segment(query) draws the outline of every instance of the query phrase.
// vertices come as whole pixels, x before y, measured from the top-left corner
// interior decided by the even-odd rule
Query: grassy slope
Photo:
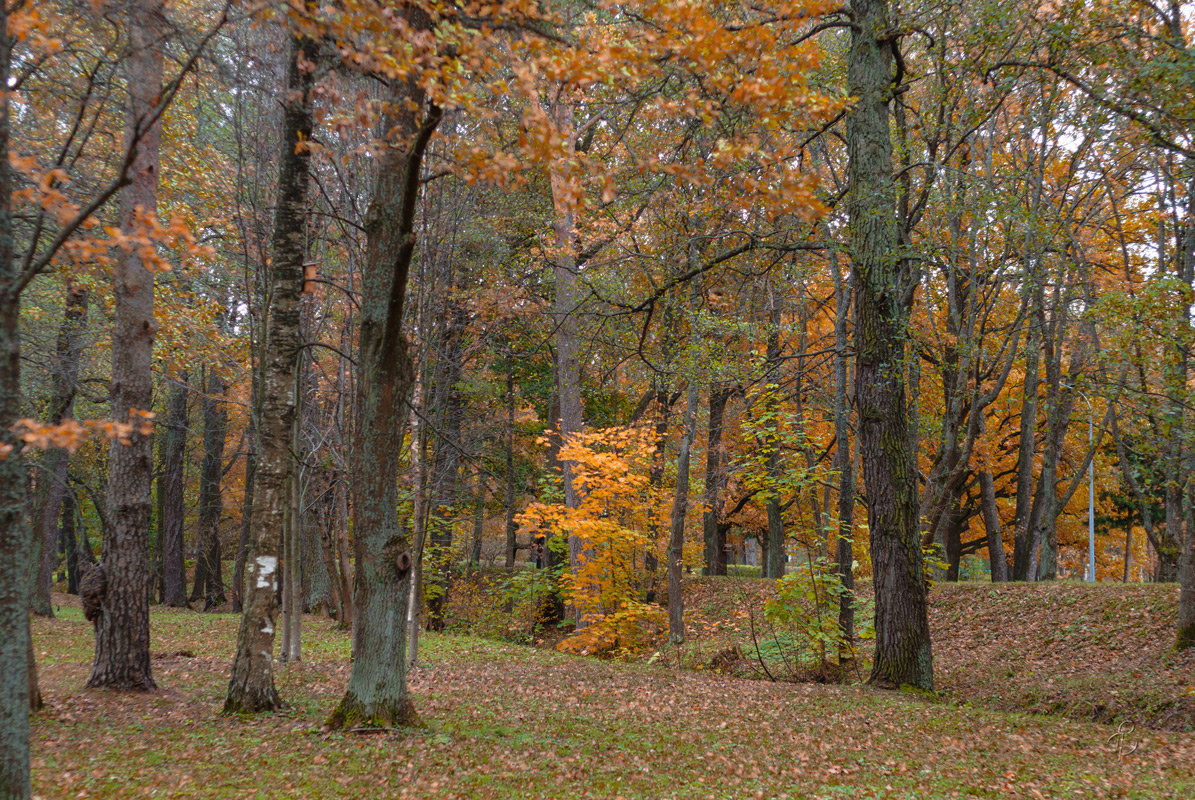
[[[1173,585],[1068,584],[937,584],[930,592],[930,618],[934,650],[936,687],[944,701],[998,709],[1056,714],[1078,719],[1195,732],[1195,651],[1180,655],[1172,650],[1177,591]],[[748,609],[759,608],[770,591],[766,582],[743,579],[701,579],[690,581],[689,617],[694,628],[695,663],[736,642],[749,654]]]
[[[294,705],[285,715],[229,719],[218,716],[235,634],[236,617],[154,609],[154,669],[162,691],[144,696],[82,690],[91,654],[91,632],[76,608],[64,608],[56,621],[35,620],[35,640],[49,707],[34,723],[34,793],[43,798],[156,796],[160,797],[697,798],[776,798],[1129,797],[1153,800],[1195,797],[1195,737],[1180,732],[1114,731],[1105,725],[968,708],[865,689],[775,684],[639,665],[604,662],[467,638],[432,635],[425,647],[426,663],[414,673],[413,692],[428,728],[396,735],[320,734],[321,721],[337,701],[347,676],[348,637],[315,617],[305,627],[305,663],[279,666],[279,689]],[[953,672],[943,649],[938,672],[949,686]]]

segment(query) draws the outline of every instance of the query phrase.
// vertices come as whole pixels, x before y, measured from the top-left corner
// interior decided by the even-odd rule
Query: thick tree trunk
[[[29,713],[30,701],[28,666],[31,655],[28,615],[27,570],[29,542],[24,513],[25,466],[20,455],[21,444],[11,428],[20,416],[21,386],[20,382],[19,293],[15,285],[17,280],[11,212],[12,181],[9,160],[9,92],[0,96],[0,445],[8,454],[0,460],[0,798],[7,800],[26,800],[31,796],[29,739],[30,735]],[[0,7],[0,86],[9,84],[13,39],[7,34],[8,6]]]
[[[221,484],[223,472],[223,457],[228,421],[223,401],[228,387],[215,368],[208,366],[205,391],[201,402],[204,421],[204,455],[201,469],[198,517],[197,560],[203,561],[205,582],[202,588],[205,612],[213,610],[225,602],[219,534],[223,508]]]
[[[188,373],[184,371],[178,377],[171,390],[167,406],[167,415],[162,436],[162,466],[158,481],[158,530],[161,552],[162,603],[172,607],[182,607],[187,604],[184,547],[184,489],[185,447],[187,436],[187,417]]]
[[[442,116],[437,106],[428,107],[424,93],[409,76],[403,83],[394,78],[384,116],[385,146],[379,157],[377,180],[366,221],[367,259],[364,266],[359,353],[358,409],[352,458],[356,571],[355,604],[357,623],[354,640],[352,671],[344,698],[328,720],[331,728],[370,726],[388,727],[417,723],[418,718],[407,690],[407,624],[413,561],[410,539],[397,517],[397,464],[394,456],[402,449],[402,420],[413,377],[407,342],[402,329],[406,286],[415,245],[412,233],[418,200],[420,171],[426,146]],[[427,30],[430,22],[422,11],[412,7],[404,13],[414,29]]]
[[[295,375],[299,350],[300,303],[306,236],[309,152],[299,146],[311,136],[311,72],[300,64],[315,63],[318,46],[308,38],[292,39],[286,92],[285,125],[279,168],[279,185],[270,263],[271,304],[268,311],[258,459],[254,490],[252,551],[245,587],[246,597],[224,710],[228,713],[272,711],[281,705],[273,680],[273,650],[278,610],[277,591],[281,536],[288,502],[287,477],[291,464],[291,441],[295,411]]]
[[[151,434],[142,430],[152,406],[152,358],[155,333],[153,276],[137,250],[118,250],[114,278],[114,318],[112,344],[111,413],[114,421],[133,425],[128,443],[112,442],[109,453],[108,514],[112,528],[105,540],[103,564],[107,587],[95,625],[95,658],[87,686],[140,690],[155,689],[150,667],[149,595],[150,591],[149,548],[153,455]],[[143,215],[156,213],[161,131],[159,120],[147,126],[160,100],[163,80],[162,35],[168,30],[163,0],[134,0],[123,17],[130,41],[123,66],[127,82],[125,143],[136,150],[127,185],[120,193],[119,228],[131,237],[145,227]]]
[[[857,0],[851,5],[854,13],[848,69],[849,94],[858,99],[847,118],[850,238],[854,271],[855,306],[856,392],[859,423],[858,441],[867,500],[875,590],[876,653],[870,682],[887,688],[909,684],[930,691],[934,686],[922,555],[918,533],[918,480],[908,427],[904,372],[909,313],[918,279],[914,266],[898,253],[889,112],[893,91],[893,49],[899,45],[892,35],[887,0]]]

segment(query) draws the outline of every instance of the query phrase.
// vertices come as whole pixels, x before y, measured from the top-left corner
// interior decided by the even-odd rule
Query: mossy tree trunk
[[[391,727],[419,723],[407,686],[407,624],[411,590],[413,555],[409,534],[397,517],[398,454],[402,451],[402,422],[413,381],[413,370],[402,325],[408,277],[415,246],[413,231],[422,161],[427,145],[441,118],[440,108],[429,104],[422,89],[411,78],[392,80],[383,117],[383,137],[376,183],[366,221],[367,249],[360,312],[358,407],[351,462],[354,508],[355,598],[356,624],[353,648],[353,665],[346,693],[327,723],[332,728]],[[425,29],[431,24],[422,11],[411,7],[406,13],[413,27]]]
[[[895,80],[894,57],[896,46],[886,0],[858,0],[852,3],[853,20],[848,68],[849,95],[858,99],[847,119],[850,239],[854,274],[856,369],[856,396],[859,420],[858,440],[868,511],[876,603],[876,654],[870,681],[885,688],[909,684],[929,691],[934,687],[922,555],[918,533],[918,476],[909,434],[904,371],[909,314],[919,277],[911,259],[903,258],[898,248],[889,116]]]

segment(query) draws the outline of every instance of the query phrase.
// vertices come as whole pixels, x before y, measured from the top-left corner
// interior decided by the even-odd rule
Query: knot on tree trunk
[[[79,589],[85,618],[94,624],[98,621],[106,594],[107,588],[106,572],[101,564],[97,564],[86,570],[80,580]]]

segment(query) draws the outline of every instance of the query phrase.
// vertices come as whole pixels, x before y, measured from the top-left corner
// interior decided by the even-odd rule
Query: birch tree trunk
[[[290,468],[295,399],[295,377],[300,340],[300,304],[306,236],[309,152],[298,145],[310,139],[312,124],[310,108],[312,77],[309,67],[317,58],[317,45],[306,37],[292,39],[285,100],[285,128],[280,155],[278,196],[270,262],[270,301],[267,318],[257,465],[255,475],[251,555],[245,587],[246,594],[224,712],[233,713],[271,711],[282,705],[273,681],[273,651],[278,610],[277,591],[281,536],[288,503],[287,476]]]

